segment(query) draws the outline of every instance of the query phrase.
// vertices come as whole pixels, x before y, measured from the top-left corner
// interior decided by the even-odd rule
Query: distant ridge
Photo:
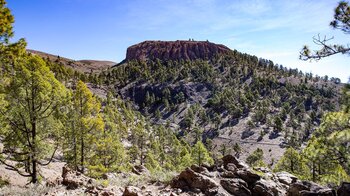
[[[45,59],[49,59],[50,61],[55,62],[61,63],[65,66],[73,68],[75,70],[82,72],[88,73],[92,71],[95,72],[100,72],[109,68],[116,64],[117,63],[109,61],[93,60],[74,60],[56,55],[51,54],[43,52],[30,49],[27,49],[27,52],[37,55]]]

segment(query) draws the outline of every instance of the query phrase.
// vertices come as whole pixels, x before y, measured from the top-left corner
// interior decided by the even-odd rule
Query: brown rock
[[[141,196],[141,193],[140,195],[141,190],[139,188],[131,186],[127,186],[126,188],[125,186],[125,189],[123,193],[123,196]]]
[[[274,195],[271,190],[270,190],[266,187],[263,186],[259,184],[258,184],[254,186],[253,191],[254,195],[265,196],[274,196]]]
[[[48,179],[46,182],[46,186],[49,187],[54,187],[61,184],[63,179],[63,178],[59,176],[60,177],[55,178],[57,179],[51,180],[53,179]]]
[[[337,191],[337,195],[340,196],[346,196],[350,195],[350,182],[343,182]]]
[[[207,168],[200,166],[196,165],[192,165],[190,168],[194,171],[198,173],[207,172],[208,172]]]
[[[243,169],[245,170],[239,169],[241,170],[237,170],[235,174],[249,184],[253,184],[262,178],[258,175],[249,170]]]
[[[205,41],[181,41],[145,41],[135,45],[131,46],[127,49],[126,61],[135,60],[140,60],[144,61],[149,59],[152,60],[158,59],[163,60],[190,60],[201,59],[205,60],[213,57],[218,54],[222,54],[231,51],[227,46],[221,45]]]
[[[80,187],[81,186],[86,186],[93,183],[94,180],[88,177],[87,177],[79,172],[73,170],[66,166],[64,166],[62,170],[62,184],[68,188],[66,189],[76,189]]]
[[[287,192],[287,196],[297,196],[301,195],[300,192],[304,190],[309,190],[309,188],[300,182],[296,182],[296,183],[291,184]]]
[[[253,195],[268,196],[286,195],[285,194],[285,190],[275,182],[271,180],[266,180],[262,179],[255,183],[255,184],[252,190]]]
[[[245,196],[250,196],[251,194],[250,190],[247,188],[248,186],[246,182],[241,179],[237,178],[233,178],[235,179],[225,179],[220,181],[220,183],[225,190],[234,195]]]
[[[237,166],[236,165],[232,163],[227,163],[229,164],[225,165],[225,169],[227,169],[229,171],[235,172],[237,170]]]
[[[288,185],[289,185],[297,181],[297,177],[296,177],[293,175],[287,172],[283,171],[284,172],[277,172],[276,174],[277,180],[281,183]]]
[[[115,194],[110,191],[103,191],[99,194],[102,196],[115,196],[113,195]]]
[[[206,169],[211,172],[216,170],[216,165],[211,165],[204,163],[200,166],[207,168]]]
[[[287,192],[287,196],[335,196],[335,195],[331,189],[324,187],[312,182],[306,181],[299,181],[290,185],[290,186]]]
[[[64,177],[66,176],[68,172],[72,171],[72,169],[67,166],[66,164],[64,167],[63,165],[62,172],[62,178],[66,178]]]
[[[221,173],[221,177],[226,178],[235,178],[236,176],[234,172],[230,171],[225,171]]]
[[[232,155],[227,155],[222,158],[223,162],[225,168],[227,168],[228,164],[231,163],[235,165],[237,169],[238,168],[246,168],[247,166],[243,163],[240,162],[240,160],[239,162],[237,158]]]
[[[213,177],[210,173],[206,167],[204,167],[196,165],[192,165],[190,168],[194,171],[198,173],[200,173],[209,177]]]
[[[91,187],[87,187],[85,191],[85,193],[88,193],[92,195],[98,195],[99,191],[95,188],[97,187],[92,186]]]
[[[212,179],[202,174],[196,172],[189,168],[187,168],[187,169],[183,171],[176,177],[175,177],[171,183],[171,187],[174,188],[179,188],[186,191],[191,190],[199,189],[202,192],[207,195],[214,195],[217,193],[219,185]]]

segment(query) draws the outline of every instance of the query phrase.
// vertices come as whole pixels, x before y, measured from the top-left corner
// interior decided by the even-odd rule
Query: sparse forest
[[[195,180],[204,175],[209,188],[214,174],[224,178],[239,177],[248,191],[254,193],[257,180],[253,182],[244,178],[244,174],[254,178],[266,175],[262,171],[266,168],[274,172],[286,171],[300,179],[316,182],[333,188],[350,179],[350,85],[334,77],[316,75],[285,67],[268,60],[234,50],[224,54],[217,54],[212,59],[182,60],[155,59],[143,61],[137,60],[126,61],[99,72],[82,72],[66,65],[58,58],[54,60],[27,52],[26,42],[23,38],[13,43],[13,27],[14,19],[4,0],[0,1],[0,164],[28,179],[28,183],[39,184],[43,181],[42,168],[56,161],[64,162],[68,168],[94,179],[105,180],[110,173],[137,173],[146,170],[155,182],[175,183],[190,174],[185,172],[197,172]],[[349,54],[348,45],[327,45],[328,40],[315,37],[314,42],[322,47],[319,51],[311,52],[307,46],[300,52],[302,60],[319,59],[338,53]],[[331,26],[348,34],[349,26],[350,8],[347,2],[342,1],[336,9]],[[270,146],[277,137],[279,143],[271,147],[269,151],[279,150],[283,151],[283,156],[266,159],[266,149],[248,150],[241,146],[245,142]],[[240,165],[237,160],[242,154],[248,166]],[[206,195],[214,195],[198,185],[197,189]],[[237,129],[243,131],[239,139],[234,133]],[[219,183],[230,193],[235,194],[225,187],[226,181]],[[0,186],[6,185],[0,174]],[[240,168],[252,168],[242,173]],[[180,172],[180,177],[171,179]],[[167,175],[166,179],[159,178]]]

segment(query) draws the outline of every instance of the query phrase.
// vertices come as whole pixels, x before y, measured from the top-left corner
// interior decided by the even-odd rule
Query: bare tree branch
[[[322,39],[319,33],[318,36],[313,36],[313,42],[317,45],[321,47],[320,49],[311,51],[308,46],[304,46],[300,52],[299,59],[306,61],[307,60],[315,60],[317,61],[325,57],[331,56],[337,54],[346,54],[350,55],[350,44],[334,44],[328,43],[335,37],[327,38],[325,35]],[[346,34],[350,34],[350,8],[347,2],[341,0],[335,10],[334,19],[330,24],[334,29],[338,29],[342,31]]]

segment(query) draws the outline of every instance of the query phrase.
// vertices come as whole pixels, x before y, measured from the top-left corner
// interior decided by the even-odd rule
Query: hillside
[[[129,47],[124,61],[108,71],[104,69],[101,73],[87,76],[80,75],[80,79],[89,83],[89,89],[99,96],[105,98],[108,89],[112,90],[124,100],[131,100],[134,108],[146,116],[151,118],[153,124],[160,124],[168,126],[178,135],[190,142],[195,141],[196,135],[201,134],[205,143],[208,137],[210,151],[224,153],[236,153],[243,160],[254,151],[259,148],[263,150],[265,162],[272,165],[274,161],[278,160],[288,146],[298,147],[307,141],[311,134],[319,125],[324,112],[337,110],[339,92],[343,85],[337,83],[336,78],[326,79],[293,69],[287,69],[269,60],[259,58],[230,49],[225,46],[204,41],[146,41]],[[96,61],[76,61],[73,67],[69,62],[75,62],[61,56],[60,61],[66,67],[72,67],[78,71],[87,68],[82,62],[89,63],[96,70],[100,70],[102,61],[91,63]],[[40,52],[35,52],[55,63],[58,57]],[[234,146],[239,146],[241,152],[233,152]]]
[[[193,142],[198,134],[202,134],[204,143],[208,137],[207,147],[212,151],[228,153],[233,151],[233,146],[238,145],[242,151],[236,153],[244,159],[255,150],[259,148],[263,149],[265,156],[265,162],[272,165],[283,154],[285,147],[290,146],[298,147],[307,141],[311,134],[319,125],[324,112],[339,109],[338,98],[342,84],[337,84],[336,79],[321,78],[310,73],[303,73],[296,69],[288,69],[265,59],[231,50],[224,46],[206,42],[184,41],[169,42],[165,41],[146,41],[128,48],[125,61],[107,72],[102,72],[98,77],[100,82],[112,89],[125,100],[130,100],[134,103],[134,107],[150,118],[156,124],[167,125],[180,136],[186,137],[188,141]],[[204,57],[197,55],[197,47],[203,44],[207,46],[205,51],[218,51]],[[172,51],[183,51],[183,53],[177,53]],[[186,54],[193,54],[192,58]]]
[[[332,195],[336,192],[347,195],[348,183],[341,183],[348,178],[344,170],[339,170],[339,163],[329,162],[321,163],[337,170],[335,176],[344,176],[330,181],[337,186],[328,187],[324,186],[328,176],[319,172],[316,176],[323,177],[318,180],[311,174],[312,166],[305,166],[313,162],[312,158],[303,160],[295,149],[305,153],[302,147],[307,143],[314,132],[321,125],[321,119],[325,112],[339,109],[340,89],[344,84],[338,84],[335,78],[327,79],[294,70],[289,70],[270,61],[233,50],[222,53],[217,53],[209,59],[200,59],[192,60],[184,59],[170,60],[157,58],[144,60],[130,59],[114,67],[100,72],[84,73],[72,68],[67,64],[62,63],[66,58],[61,57],[56,60],[29,55],[29,62],[12,69],[25,70],[18,72],[13,76],[11,72],[3,74],[16,83],[6,83],[5,96],[12,107],[3,107],[20,122],[3,120],[5,125],[0,138],[0,148],[2,152],[0,168],[0,193],[7,195],[22,195],[28,193],[39,195],[77,194],[100,195],[244,195],[288,195],[315,194]],[[36,100],[39,119],[43,119],[37,127],[41,137],[37,144],[41,149],[36,151],[47,164],[40,161],[36,166],[40,180],[35,177],[28,162],[32,155],[27,159],[18,158],[18,155],[27,155],[27,149],[32,150],[32,140],[27,134],[34,127],[29,125],[30,118],[23,118],[22,111],[32,107],[21,107],[29,104],[27,95],[36,96],[32,93],[14,93],[23,89],[33,92],[40,91]],[[13,133],[28,139],[12,143],[13,134],[8,127],[22,131]],[[290,167],[283,165],[293,159],[297,167],[293,174],[284,171]],[[32,179],[38,180],[35,186],[25,186],[27,179],[22,176],[23,172]],[[29,73],[33,73],[39,82],[27,83],[34,78]],[[52,105],[60,103],[60,111]],[[50,90],[45,90],[51,85],[56,85]],[[332,168],[325,171],[335,172]],[[322,183],[321,185],[306,180]],[[146,52],[148,47],[141,50]]]
[[[28,19],[28,13],[16,14],[16,22],[5,0],[0,0],[0,195],[92,195],[111,196],[115,195],[132,196],[152,195],[177,196],[227,196],[231,195],[248,196],[350,196],[350,82],[342,84],[340,78],[317,75],[286,67],[270,60],[237,51],[224,45],[207,41],[183,40],[169,41],[149,40],[127,47],[125,59],[119,63],[95,60],[76,60],[25,48],[53,38],[57,42],[68,41],[80,46],[80,52],[86,52],[84,46],[103,44],[106,48],[96,51],[97,55],[141,37],[165,37],[172,38],[190,33],[194,36],[215,35],[215,40],[235,39],[236,43],[250,42],[247,47],[264,48],[268,51],[289,50],[293,41],[301,39],[311,27],[308,22],[297,28],[293,21],[302,18],[324,21],[317,14],[315,19],[302,13],[315,13],[307,6],[300,4],[306,10],[299,10],[296,4],[276,4],[269,2],[271,9],[260,11],[236,2],[232,4],[213,2],[202,4],[197,2],[171,3],[160,1],[141,4],[131,2],[127,4],[88,2],[83,6],[78,2],[70,2],[68,7],[57,1],[55,7],[65,7],[65,17],[59,17],[61,12],[54,13],[42,3],[38,6],[32,1],[24,7],[11,2],[17,13],[21,13],[22,8],[32,12]],[[337,54],[349,54],[350,48],[345,43],[327,44],[334,39],[319,35],[313,37],[313,43],[321,48],[315,50],[303,45],[299,53],[301,60],[318,60]],[[350,3],[342,0],[334,10],[334,20],[329,24],[335,29],[347,33],[350,28]],[[327,70],[344,79],[345,61],[332,61],[332,67]],[[277,17],[285,20],[286,15],[297,16],[288,19],[288,27],[258,28],[268,26]],[[293,33],[294,38],[278,46],[279,40],[286,30]],[[15,30],[31,32],[28,42],[14,34]],[[51,43],[51,50],[63,51],[68,45]],[[254,18],[246,18],[250,13],[240,12],[245,7],[254,12]],[[47,14],[44,31],[36,22],[40,22]],[[233,37],[234,31],[246,33]],[[316,8],[327,8],[332,4],[322,5]],[[307,31],[289,31],[289,29],[303,29]],[[288,11],[287,6],[299,12]]]
[[[97,73],[107,69],[113,66],[117,63],[109,61],[89,60],[74,60],[57,55],[49,54],[44,52],[28,49],[27,50],[28,52],[34,54],[38,55],[44,59],[47,59],[53,62],[59,63],[65,66],[84,73],[97,72]]]

